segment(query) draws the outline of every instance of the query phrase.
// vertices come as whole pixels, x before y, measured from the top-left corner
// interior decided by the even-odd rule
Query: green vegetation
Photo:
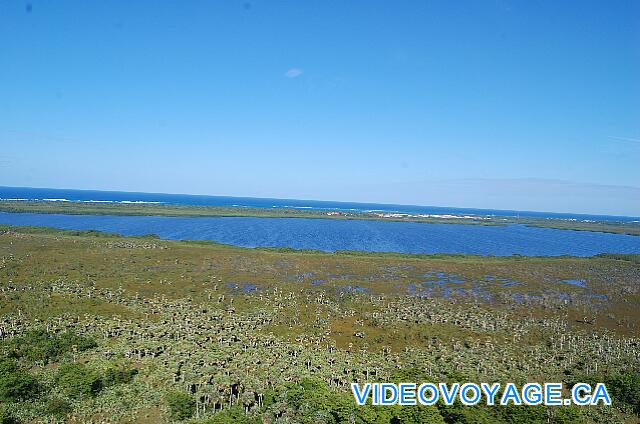
[[[0,230],[0,422],[60,422],[313,423],[507,423],[638,422],[640,394],[640,272],[637,255],[601,255],[590,258],[558,257],[484,257],[469,255],[405,255],[386,253],[292,251],[279,249],[246,249],[212,243],[160,240],[153,237],[121,237],[111,234],[2,226]],[[348,384],[367,381],[487,381],[523,383],[527,381],[605,382],[615,403],[610,407],[465,407],[461,405],[425,407],[357,407]],[[585,287],[562,283],[567,278],[585,281]]]
[[[640,254],[598,254],[597,257],[613,259],[632,262],[636,264],[640,264]]]
[[[622,372],[609,375],[584,375],[576,376],[571,383],[584,382],[591,384],[593,386],[598,383],[604,383],[614,402],[621,408],[637,415],[640,415],[640,372]]]
[[[0,345],[6,353],[8,357],[17,358],[23,358],[29,363],[41,362],[45,364],[49,362],[58,360],[64,354],[72,351],[82,352],[97,346],[95,341],[87,337],[80,336],[67,332],[59,334],[51,334],[41,329],[38,329],[29,331],[23,335],[9,339]]]
[[[27,371],[20,369],[15,362],[7,358],[2,358],[0,361],[0,401],[7,402],[14,402],[34,397],[38,392],[38,385],[35,378],[30,375]]]
[[[633,373],[629,372],[606,377],[604,382],[611,391],[612,397],[617,401],[630,407],[634,413],[640,415],[640,373]]]
[[[77,363],[71,364],[64,364],[60,366],[55,381],[57,386],[68,396],[73,399],[82,399],[95,396],[102,388],[101,380],[98,374],[93,370],[89,369],[86,365]]]
[[[62,421],[71,413],[73,412],[73,406],[69,401],[62,399],[52,398],[47,400],[44,411],[44,415],[48,416],[55,420]]]
[[[101,381],[101,386],[108,387],[113,386],[119,384],[125,384],[130,383],[133,379],[138,373],[138,370],[134,369],[129,369],[125,366],[121,364],[115,364],[107,368]]]
[[[166,395],[165,400],[170,412],[169,415],[172,420],[184,420],[193,416],[195,412],[196,404],[195,399],[189,394],[185,392],[173,390]]]
[[[516,222],[520,224],[534,227],[551,228],[564,230],[589,231],[624,234],[640,236],[640,222],[611,221],[587,221],[589,220],[577,221],[568,219],[548,218],[521,218],[514,220],[510,217],[509,222]]]

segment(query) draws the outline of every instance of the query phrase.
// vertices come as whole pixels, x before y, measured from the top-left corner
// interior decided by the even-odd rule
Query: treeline
[[[266,391],[260,408],[247,411],[241,403],[204,417],[196,417],[196,399],[191,393],[176,389],[171,383],[155,389],[164,393],[164,404],[158,406],[165,411],[170,421],[208,424],[241,423],[247,424],[280,421],[307,423],[381,423],[390,424],[413,423],[581,423],[589,420],[588,414],[589,408],[573,406],[566,407],[522,406],[464,406],[459,403],[449,406],[438,404],[434,406],[357,406],[350,392],[333,391],[323,381],[305,378],[291,383]],[[8,338],[0,342],[0,424],[19,423],[22,417],[38,417],[46,421],[64,421],[74,410],[74,404],[99,396],[105,388],[132,383],[138,371],[119,362],[110,362],[108,366],[98,369],[76,360],[79,354],[97,347],[95,339],[67,332],[54,334],[41,330],[35,330],[17,337]],[[593,384],[604,381],[612,397],[615,408],[622,413],[640,415],[640,373],[629,372],[614,375],[588,376],[566,376],[567,386],[579,381]],[[392,380],[396,382],[407,381],[420,382],[429,381],[428,376],[415,369],[401,369],[394,374]],[[57,366],[52,378],[43,378],[39,371],[53,364]],[[447,376],[448,381],[470,381],[469,377],[458,372]]]
[[[98,370],[74,360],[77,354],[97,347],[96,341],[89,337],[79,336],[69,332],[54,334],[41,330],[33,330],[21,336],[3,340],[0,344],[2,351],[0,358],[0,424],[17,423],[21,422],[17,412],[62,421],[73,411],[73,402],[97,396],[104,388],[119,384],[130,383],[137,373],[136,369],[129,369],[118,363],[113,363],[104,370]],[[59,363],[53,380],[42,378],[41,374],[32,372],[33,368],[41,368],[54,363]]]
[[[548,407],[544,406],[464,406],[459,401],[450,406],[439,403],[435,406],[356,406],[351,393],[335,392],[329,389],[323,381],[303,378],[300,382],[291,382],[280,388],[266,392],[263,407],[258,411],[247,415],[240,404],[216,413],[212,418],[202,419],[195,418],[196,406],[195,398],[185,392],[171,392],[166,398],[172,420],[208,424],[257,424],[279,420],[286,422],[313,423],[376,423],[393,424],[416,423],[451,424],[486,424],[495,423],[516,424],[539,423],[576,424],[591,421],[586,413],[588,408],[576,406]],[[615,403],[623,412],[639,414],[640,390],[640,373],[628,373],[599,379],[595,378],[581,380],[594,383],[603,381],[607,384]]]

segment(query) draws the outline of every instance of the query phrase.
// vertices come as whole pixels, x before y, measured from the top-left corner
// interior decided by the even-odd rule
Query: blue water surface
[[[76,215],[20,213],[0,213],[0,223],[25,226],[46,226],[63,229],[94,230],[113,232],[125,235],[137,235],[154,234],[166,239],[210,240],[245,247],[289,247],[297,249],[317,249],[325,251],[348,250],[412,253],[462,253],[500,256],[518,254],[522,255],[551,256],[563,255],[588,256],[600,253],[640,253],[640,237],[628,235],[529,227],[523,225],[493,226],[454,224],[433,224],[409,222],[388,222],[382,221],[285,218],[229,217],[178,217],[132,216]]]

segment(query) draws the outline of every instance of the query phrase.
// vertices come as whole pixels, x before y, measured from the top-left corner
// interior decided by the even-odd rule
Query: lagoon
[[[296,249],[316,249],[325,251],[354,250],[377,252],[423,253],[459,253],[502,256],[515,254],[537,256],[555,256],[562,255],[589,256],[601,253],[640,253],[640,237],[629,235],[530,227],[522,225],[492,226],[453,224],[433,224],[410,222],[389,222],[369,220],[345,220],[286,218],[224,217],[174,217],[140,216],[78,215],[21,213],[8,213],[0,212],[0,224],[27,226],[46,226],[61,229],[92,230],[112,232],[124,235],[136,235],[155,234],[164,239],[207,240],[244,247],[288,247]]]

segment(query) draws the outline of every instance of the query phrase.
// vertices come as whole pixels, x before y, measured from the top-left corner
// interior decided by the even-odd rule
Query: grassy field
[[[450,223],[476,225],[504,225],[515,223],[531,226],[571,230],[604,232],[635,235],[640,235],[640,222],[597,221],[579,221],[555,218],[545,218],[489,216],[427,217],[421,217],[416,215],[396,216],[380,216],[376,213],[349,211],[341,212],[303,209],[200,206],[191,206],[148,204],[135,204],[71,202],[31,201],[16,201],[0,200],[0,212],[15,212],[77,214],[122,215],[188,216],[197,217],[211,216],[228,217],[241,217],[298,218],[379,220],[401,222]]]
[[[639,255],[603,255],[591,258],[485,257],[466,255],[411,255],[346,252],[326,253],[280,249],[247,249],[206,242],[173,241],[91,232],[0,226],[0,418],[9,422],[184,422],[203,423],[242,422],[546,422],[637,422],[640,416],[640,264]],[[568,384],[580,380],[606,382],[614,397],[613,407],[373,407],[356,407],[347,385],[352,382],[383,381],[562,381]]]

